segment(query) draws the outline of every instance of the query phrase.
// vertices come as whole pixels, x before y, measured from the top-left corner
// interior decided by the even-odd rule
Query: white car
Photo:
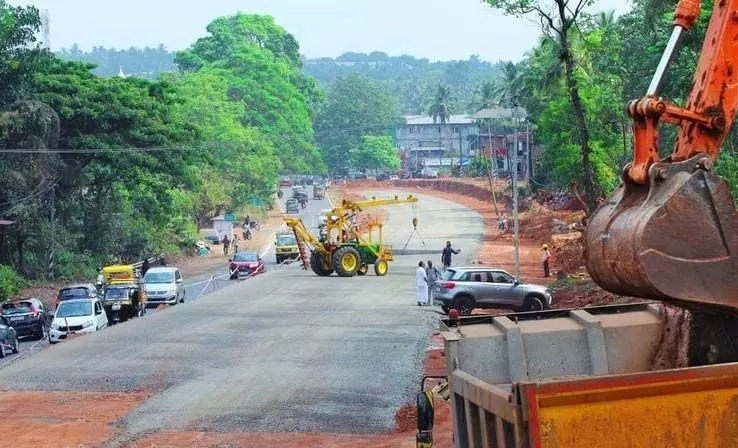
[[[102,304],[100,300],[96,299],[74,299],[61,302],[56,309],[49,331],[49,342],[53,344],[66,339],[69,335],[94,333],[108,326],[108,320]]]
[[[184,303],[185,295],[185,290],[181,271],[175,267],[153,267],[148,270],[145,275],[143,280],[146,293],[148,298],[147,302],[149,305],[162,304],[174,305],[178,303]]]
[[[437,179],[438,177],[438,171],[434,169],[426,168],[425,168],[421,171],[421,175],[423,178],[430,179]]]

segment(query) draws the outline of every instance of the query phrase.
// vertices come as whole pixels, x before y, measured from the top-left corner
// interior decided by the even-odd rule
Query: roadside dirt
[[[118,432],[115,423],[147,398],[149,394],[137,393],[92,393],[70,392],[0,392],[0,407],[4,416],[0,421],[0,447],[25,448],[59,448],[99,446]]]

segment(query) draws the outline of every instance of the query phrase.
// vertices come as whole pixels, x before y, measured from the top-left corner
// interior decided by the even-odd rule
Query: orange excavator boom
[[[699,16],[700,5],[698,0],[681,0],[676,10],[674,30],[646,96],[628,104],[628,112],[633,121],[634,143],[634,160],[623,169],[623,185],[591,216],[585,235],[587,267],[594,280],[605,289],[620,294],[666,301],[693,308],[716,307],[738,311],[738,216],[730,189],[726,182],[712,172],[722,143],[731,130],[738,103],[738,0],[723,0],[715,3],[686,107],[675,106],[657,95],[683,33],[693,25]],[[663,122],[679,126],[677,141],[673,153],[662,161],[659,157],[659,126]]]

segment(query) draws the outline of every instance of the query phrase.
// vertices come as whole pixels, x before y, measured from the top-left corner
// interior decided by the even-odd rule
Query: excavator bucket
[[[617,294],[671,302],[683,307],[697,309],[712,307],[738,311],[738,216],[729,186],[723,179],[711,172],[712,160],[703,154],[678,163],[655,163],[649,169],[649,181],[644,186],[627,181],[591,217],[585,233],[585,247],[587,268],[594,281],[607,290]]]

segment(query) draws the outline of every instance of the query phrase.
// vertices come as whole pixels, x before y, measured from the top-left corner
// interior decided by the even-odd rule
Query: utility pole
[[[55,194],[56,184],[53,184],[51,189],[50,208],[51,241],[48,263],[48,274],[49,280],[54,280],[55,276],[56,261],[55,220]]]
[[[518,136],[519,120],[517,116],[517,106],[513,110],[513,117],[515,121],[514,147],[512,157],[513,173],[512,173],[513,203],[514,235],[514,253],[515,275],[517,279],[520,279],[519,237],[519,205],[518,182]]]

